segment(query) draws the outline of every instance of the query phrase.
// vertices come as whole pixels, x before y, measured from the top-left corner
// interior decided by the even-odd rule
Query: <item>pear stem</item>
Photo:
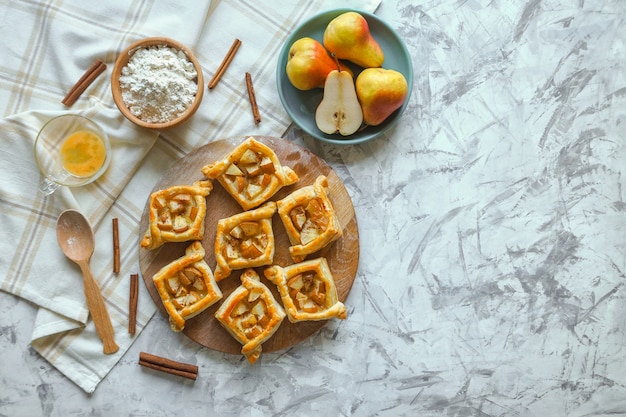
[[[337,57],[335,53],[331,53],[331,56],[334,60],[337,66],[337,70],[340,72],[341,72],[341,68]]]

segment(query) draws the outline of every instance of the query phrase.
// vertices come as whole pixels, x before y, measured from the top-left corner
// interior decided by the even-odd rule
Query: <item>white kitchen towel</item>
[[[0,154],[0,251],[0,289],[30,302],[38,309],[31,345],[48,361],[86,392],[92,392],[122,356],[157,310],[141,281],[136,335],[128,335],[129,274],[138,272],[137,251],[140,234],[139,223],[149,192],[165,170],[178,158],[195,147],[218,137],[264,134],[282,136],[291,121],[279,102],[275,82],[275,68],[278,51],[287,36],[299,23],[317,13],[336,6],[330,1],[248,2],[228,1],[178,2],[174,0],[86,2],[72,0],[60,2],[5,2],[0,4],[0,44],[3,48],[2,75],[0,79],[0,128],[3,150]],[[128,45],[139,38],[166,35],[193,49],[203,67],[206,81],[210,80],[235,38],[242,39],[242,46],[216,89],[207,90],[201,107],[191,120],[179,127],[161,134],[134,126],[120,115],[112,100],[109,80],[115,58]],[[36,190],[41,178],[33,159],[32,147],[38,130],[49,117],[68,112],[84,114],[101,124],[112,140],[113,159],[105,175],[92,184],[76,189],[62,188],[46,198]],[[96,248],[91,263],[93,273],[103,292],[120,349],[115,355],[103,355],[101,342],[87,313],[80,270],[61,253],[56,240],[55,226],[58,215],[67,208],[76,208],[86,215],[95,230]],[[70,109],[65,108],[60,101],[68,90],[96,58],[102,59],[109,67]],[[253,123],[244,82],[245,71],[252,73],[263,120],[258,126]],[[119,219],[122,267],[119,275],[112,272],[112,218]],[[379,2],[352,0],[341,5],[372,12]]]

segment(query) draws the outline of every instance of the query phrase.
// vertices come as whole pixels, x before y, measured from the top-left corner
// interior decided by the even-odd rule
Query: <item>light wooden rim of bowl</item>
[[[182,123],[191,117],[196,111],[201,103],[204,92],[204,79],[201,66],[195,56],[189,48],[177,41],[166,37],[151,37],[139,40],[133,43],[124,50],[117,58],[111,76],[111,86],[113,98],[116,105],[122,114],[129,120],[137,125],[152,129],[161,130],[173,127]],[[122,98],[122,94],[119,79],[122,70],[127,64],[131,56],[139,49],[158,45],[165,45],[183,52],[194,66],[197,72],[197,81],[198,89],[194,100],[187,110],[178,118],[162,123],[149,123],[142,120],[132,114],[126,106]]]

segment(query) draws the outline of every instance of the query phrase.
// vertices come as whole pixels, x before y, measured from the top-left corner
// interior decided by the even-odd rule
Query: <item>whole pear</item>
[[[318,128],[323,132],[329,134],[333,134],[338,133],[343,136],[347,136],[353,134],[361,127],[363,120],[363,113],[356,94],[354,81],[352,75],[345,71],[340,71],[334,70],[329,73],[325,82],[323,98],[316,110],[315,117],[315,121]]]
[[[397,109],[401,107],[406,99],[408,92],[408,85],[406,80],[402,73],[391,69],[375,68],[366,68],[357,76],[356,83],[356,92],[361,105],[365,124],[372,126],[376,126],[380,124],[385,120]]]
[[[323,43],[326,49],[340,59],[344,59],[365,68],[382,66],[384,59],[384,54],[380,46],[371,33],[366,19],[360,14],[356,12],[344,12],[330,21],[325,30],[323,37]]]
[[[304,37],[295,41],[290,48],[288,55],[286,67],[286,74],[293,86],[300,90],[310,90],[316,88],[323,88],[327,75],[332,71],[338,69],[338,64],[336,60],[330,56],[322,44],[318,41],[309,37]],[[339,67],[343,70],[350,71],[344,64],[339,63]]]

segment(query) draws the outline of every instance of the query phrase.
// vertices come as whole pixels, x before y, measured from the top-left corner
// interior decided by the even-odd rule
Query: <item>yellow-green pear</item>
[[[295,41],[290,48],[288,55],[286,67],[286,73],[288,78],[293,86],[300,90],[310,90],[316,88],[323,88],[326,77],[330,71],[338,69],[338,65],[343,70],[348,70],[345,64],[339,63],[332,57],[328,53],[320,42],[310,37],[304,37]]]
[[[356,12],[345,12],[331,20],[327,26],[323,35],[323,43],[326,49],[340,59],[345,59],[365,68],[382,66],[384,59],[384,54],[380,46],[371,34],[367,20],[360,14]]]
[[[326,78],[323,97],[315,113],[315,121],[318,128],[323,132],[327,134],[333,134],[338,133],[343,136],[347,136],[353,134],[361,127],[363,120],[363,113],[356,94],[354,81],[352,76],[348,72],[335,70],[330,72]]]
[[[391,115],[396,110],[401,107],[406,99],[408,92],[408,84],[403,74],[395,70],[379,68],[369,68],[364,70],[357,76],[356,83],[356,92],[362,108],[364,121],[366,125],[375,126],[379,125]]]

